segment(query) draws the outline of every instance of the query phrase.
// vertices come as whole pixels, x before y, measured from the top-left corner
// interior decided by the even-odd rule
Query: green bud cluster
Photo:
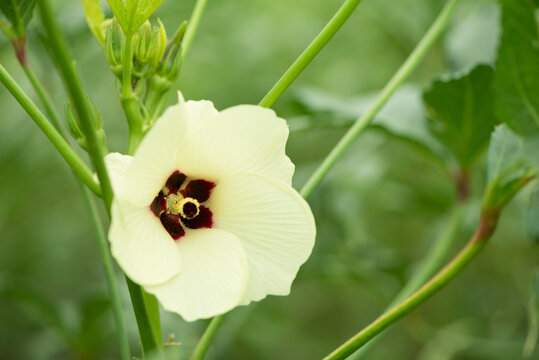
[[[165,52],[167,39],[165,29],[161,21],[158,18],[159,26],[151,28],[152,27],[149,21],[145,21],[133,36],[134,51],[133,64],[133,70],[135,78],[142,79],[152,75],[158,67]]]

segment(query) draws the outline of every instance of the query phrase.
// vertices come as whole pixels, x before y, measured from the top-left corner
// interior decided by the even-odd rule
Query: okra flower
[[[287,123],[271,110],[252,105],[240,105],[218,112],[209,101],[184,101],[180,93],[180,103],[168,109],[146,136],[133,157],[112,152],[106,159],[115,195],[112,205],[112,220],[109,236],[113,255],[123,270],[132,280],[157,297],[165,309],[179,314],[188,321],[211,317],[228,311],[234,307],[263,299],[268,295],[287,295],[298,270],[311,253],[315,236],[315,223],[309,206],[291,186],[294,166],[285,154],[285,146],[288,135]]]

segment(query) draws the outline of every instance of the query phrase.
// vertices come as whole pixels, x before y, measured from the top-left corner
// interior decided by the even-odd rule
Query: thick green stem
[[[197,0],[191,16],[188,22],[187,28],[181,44],[181,57],[182,61],[186,56],[189,50],[200,22],[203,13],[207,2],[207,0]]]
[[[77,112],[81,127],[87,142],[87,150],[94,166],[101,185],[103,196],[107,209],[110,210],[113,193],[110,181],[105,164],[104,159],[106,151],[103,145],[99,140],[92,113],[89,108],[88,102],[79,80],[72,60],[68,52],[56,23],[54,21],[48,1],[42,0],[37,2],[40,9],[42,23],[48,36],[50,46],[56,56],[61,73],[69,93],[72,102]]]
[[[460,0],[450,0],[445,6],[434,22],[410,55],[386,85],[378,96],[373,104],[356,122],[341,139],[324,160],[314,173],[307,181],[300,192],[304,197],[308,197],[320,183],[325,176],[336,162],[351,145],[358,135],[362,133],[372,121],[376,115],[386,103],[396,90],[410,75],[420,63],[428,51],[440,35],[448,23],[459,1]]]
[[[214,336],[222,322],[224,318],[224,314],[216,317],[211,320],[208,326],[199,342],[196,347],[191,357],[191,360],[202,360],[204,357],[209,347]]]
[[[133,153],[142,139],[143,133],[143,125],[144,121],[140,109],[137,96],[134,93],[132,87],[132,73],[131,75],[133,53],[132,49],[133,45],[133,34],[125,34],[125,44],[122,55],[123,63],[122,83],[121,94],[121,103],[127,119],[129,130],[128,146],[127,153]]]
[[[96,195],[101,196],[101,190],[98,184],[94,181],[92,172],[69,145],[67,142],[48,120],[46,117],[18,85],[1,64],[0,66],[0,80],[28,114],[34,121],[47,137],[73,170],[77,177]]]
[[[438,291],[459,274],[468,263],[481,251],[496,229],[499,215],[499,211],[483,212],[480,223],[475,233],[466,245],[453,260],[442,269],[430,280],[418,290],[410,296],[390,309],[326,357],[325,360],[331,360],[344,359],[392,324],[416,308]]]
[[[258,105],[265,107],[270,107],[284,92],[331,39],[347,20],[355,9],[359,4],[361,0],[346,0],[328,23],[303,52],[264,97]]]
[[[102,191],[107,210],[110,214],[113,193],[110,181],[104,161],[105,149],[98,141],[97,129],[93,125],[92,113],[89,110],[85,95],[82,89],[71,58],[68,53],[60,33],[53,19],[48,1],[42,0],[38,2],[40,8],[42,23],[48,35],[52,49],[56,55],[59,67],[80,120],[82,129],[87,139],[88,152],[96,169],[97,174],[100,181]],[[159,347],[160,341],[155,340],[150,321],[147,314],[141,288],[137,285],[128,280],[128,284],[138,326],[144,353],[148,353]],[[144,312],[139,310],[144,308]]]
[[[436,239],[412,276],[386,309],[386,311],[400,302],[409,296],[434,275],[436,271],[440,268],[446,258],[448,253],[460,227],[465,204],[461,202],[457,202],[453,208],[449,217],[438,238]],[[357,360],[364,356],[367,351],[384,335],[382,334],[371,341],[364,346],[350,357],[350,360]]]
[[[120,344],[120,348],[122,360],[130,360],[130,353],[128,337],[123,318],[121,302],[116,282],[113,264],[108,247],[108,244],[105,232],[95,203],[87,189],[81,186],[82,193],[88,210],[90,214],[96,237],[98,241],[98,247],[103,264],[112,306],[113,314],[116,326]]]
[[[126,276],[125,278],[127,283],[130,295],[137,321],[140,339],[144,357],[158,349],[158,343],[154,335],[155,335],[151,324],[144,299],[143,291],[140,286],[132,281]]]
[[[101,258],[104,266],[105,276],[111,299],[112,309],[119,340],[121,356],[122,360],[130,360],[130,353],[128,335],[123,321],[122,308],[111,259],[107,244],[106,235],[101,222],[95,203],[88,190],[78,178],[85,202],[95,231]],[[48,94],[45,90],[42,84],[27,62],[21,64],[47,112],[55,128],[63,135],[64,139],[69,143],[68,135],[61,128],[54,106]]]

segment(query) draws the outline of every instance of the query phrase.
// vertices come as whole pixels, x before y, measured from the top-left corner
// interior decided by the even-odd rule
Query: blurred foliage
[[[259,303],[237,309],[227,317],[209,353],[208,359],[319,359],[377,316],[400,290],[437,233],[457,198],[449,152],[429,131],[421,93],[440,75],[459,76],[481,63],[495,64],[501,29],[500,7],[494,0],[463,1],[443,39],[429,53],[421,66],[378,116],[373,127],[355,143],[309,200],[317,221],[318,235],[314,254],[302,269],[289,297],[270,297]],[[0,351],[2,359],[117,359],[118,352],[97,245],[76,184],[67,166],[9,95],[0,86],[0,168],[2,172],[0,191]],[[520,359],[529,326],[530,285],[538,257],[537,245],[526,233],[524,212],[533,189],[528,188],[513,201],[502,217],[499,229],[485,253],[452,284],[389,330],[386,338],[370,350],[367,359],[479,359]],[[443,0],[364,0],[346,25],[275,105],[276,112],[289,120],[291,131],[287,152],[297,166],[294,185],[299,188],[351,123],[365,108],[414,47],[443,5]],[[210,1],[176,87],[181,88],[186,99],[211,99],[219,110],[239,103],[257,103],[338,8],[341,0],[308,0],[286,1],[238,0],[234,1]],[[125,150],[127,127],[116,95],[116,84],[99,45],[88,28],[80,1],[56,0],[53,6],[90,96],[102,113],[110,151]],[[27,29],[28,58],[61,110],[66,96],[42,41],[40,24],[33,20]],[[464,222],[453,248],[456,252],[475,228],[486,181],[486,157],[482,152],[470,170],[470,196]],[[206,322],[186,323],[175,314],[163,313],[163,334],[174,333],[184,355],[194,347]],[[156,13],[170,33],[190,15],[194,0],[165,1]],[[31,89],[15,59],[9,39],[0,40],[0,61],[31,94]],[[125,285],[121,288],[134,354],[138,354],[138,337]]]

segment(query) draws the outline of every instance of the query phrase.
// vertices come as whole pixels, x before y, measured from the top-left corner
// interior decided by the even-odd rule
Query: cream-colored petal
[[[210,121],[202,121],[190,123],[187,136],[178,154],[178,168],[185,173],[192,177],[215,181],[225,176],[241,172],[263,175],[290,184],[294,169],[294,166],[285,154],[285,146],[289,131],[285,120],[277,117],[274,111],[253,105],[240,105],[222,111]]]
[[[244,251],[240,242],[235,236],[225,231],[216,229],[198,229],[187,232],[178,242],[182,263],[180,273],[166,283],[155,286],[146,286],[145,290],[155,295],[166,310],[177,313],[187,321],[209,318],[226,312],[237,306],[243,295],[248,278],[248,267]]]
[[[120,153],[114,152],[115,153],[110,153],[105,156],[105,162],[111,182],[113,190],[115,193],[119,191],[123,188],[127,170],[132,161],[133,157],[128,155],[124,155]]]
[[[214,189],[207,204],[213,213],[215,228],[223,229],[236,235],[241,241],[246,253],[249,264],[249,283],[241,304],[247,304],[251,301],[257,301],[269,294],[278,295],[287,295],[300,266],[307,260],[313,248],[316,232],[313,215],[307,203],[294,189],[282,182],[254,175],[238,174],[221,180]]]
[[[111,225],[109,231],[109,239],[111,243],[111,250],[112,254],[124,272],[135,282],[142,285],[152,285],[162,283],[170,279],[180,271],[180,255],[176,243],[163,227],[159,220],[151,211],[148,206],[144,207],[136,207],[126,202],[115,199],[112,204],[111,217]]]

